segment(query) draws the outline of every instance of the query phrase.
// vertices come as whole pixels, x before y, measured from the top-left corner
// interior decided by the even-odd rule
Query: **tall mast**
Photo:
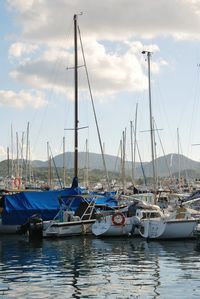
[[[77,41],[77,15],[74,15],[74,87],[75,105],[75,120],[74,127],[75,125],[74,147],[74,177],[78,177],[78,60]]]
[[[24,141],[24,132],[22,132],[21,145],[21,174],[20,175],[22,179],[23,176],[23,165],[24,159],[23,155]]]
[[[13,128],[11,123],[11,176],[13,176],[13,158],[14,160],[13,153]]]
[[[155,131],[156,131],[155,128],[155,121],[153,117],[152,116],[153,126],[153,136],[154,152],[154,159],[155,175],[155,185],[158,186],[158,164],[156,163],[157,155],[156,146]]]
[[[29,159],[28,167],[29,177],[30,183],[32,183],[32,179],[31,168],[31,151],[30,142],[29,140],[28,149],[28,161]]]
[[[122,137],[122,178],[123,190],[125,194],[125,180],[126,182],[125,177],[125,166],[126,150],[126,127],[124,132],[123,130]]]
[[[137,117],[138,103],[136,104],[135,119],[135,127],[133,127],[133,123],[132,121],[130,122],[131,130],[131,152],[132,168],[132,184],[135,185],[135,168],[136,160],[135,162],[136,156],[136,144],[137,140],[136,136],[137,128]],[[134,147],[133,144],[133,131],[134,133]]]
[[[29,147],[28,149],[29,145],[29,123],[28,121],[27,128],[26,143],[26,157],[25,172],[25,183],[27,183],[28,177],[28,159]],[[29,162],[30,164],[30,161]]]
[[[136,137],[137,131],[137,116],[138,106],[138,102],[136,105],[135,117],[135,121],[134,136],[134,178],[133,178],[135,182],[135,170],[136,166],[135,168],[136,164],[136,150],[137,136]]]
[[[148,78],[149,96],[149,107],[150,121],[150,125],[151,143],[151,147],[152,161],[153,179],[153,190],[156,195],[156,183],[155,166],[154,149],[154,145],[153,126],[152,111],[151,94],[151,79],[150,77],[151,73],[150,64],[151,52],[149,51],[143,51],[142,54],[146,54],[147,55],[148,69]]]
[[[122,139],[120,141],[120,171],[121,177],[120,177],[122,185],[122,189],[123,187],[123,152]]]
[[[63,137],[63,187],[67,186],[66,185],[66,160],[65,145],[65,137]]]
[[[52,176],[51,163],[51,159],[49,147],[49,142],[47,142],[47,152],[48,166],[48,184],[51,190],[52,185],[51,187],[52,183]]]
[[[134,186],[134,169],[133,154],[133,121],[130,121],[130,125],[131,137],[131,161],[132,165],[131,169],[132,179],[132,183]]]
[[[10,175],[10,162],[9,151],[9,147],[7,147],[7,172],[8,178]]]
[[[178,181],[179,191],[181,188],[181,182],[180,167],[180,143],[179,134],[179,130],[177,127],[177,138],[178,152],[178,166],[179,164],[178,171]]]
[[[16,144],[17,158],[17,168],[16,175],[18,179],[19,177],[19,145],[18,132],[16,132]]]

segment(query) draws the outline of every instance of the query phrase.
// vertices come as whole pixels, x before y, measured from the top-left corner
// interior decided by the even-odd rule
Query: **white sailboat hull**
[[[92,224],[95,222],[95,219],[91,219],[93,220],[74,221],[70,222],[59,222],[43,223],[44,226],[43,231],[43,237],[65,237],[69,236],[82,235],[89,234],[92,232],[91,229]]]
[[[112,218],[111,216],[107,216],[105,217],[100,219],[100,221],[97,220],[92,226],[92,233],[96,236],[122,236],[129,235],[132,231],[134,223],[134,221],[136,217],[135,216],[131,217],[126,217],[125,220],[124,224],[120,225],[117,225],[112,222]],[[136,232],[137,231],[133,232],[136,233]]]
[[[144,220],[141,227],[139,231],[141,236],[145,238],[152,239],[173,239],[190,238],[194,238],[194,231],[199,220],[195,219],[176,219],[170,220],[150,219],[148,220]]]

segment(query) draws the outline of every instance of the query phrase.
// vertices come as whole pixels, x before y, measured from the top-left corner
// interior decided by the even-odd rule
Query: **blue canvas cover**
[[[35,214],[39,214],[44,221],[53,219],[57,214],[60,210],[61,200],[74,211],[78,208],[81,201],[83,200],[81,195],[85,194],[85,190],[78,187],[72,187],[61,190],[48,191],[44,191],[22,192],[10,195],[5,195],[4,200],[2,216],[2,224],[7,225],[21,225],[27,223],[30,217]],[[105,195],[98,196],[95,200],[96,204],[99,204],[111,206],[117,206],[117,201],[111,196],[114,194],[108,193],[103,194]],[[80,195],[80,197],[73,197],[73,195]],[[94,197],[91,193],[91,199]]]
[[[114,194],[115,196],[116,192],[106,192],[102,193],[94,192],[93,194],[97,196],[96,200],[96,204],[103,205],[112,206],[116,206],[118,205],[117,201],[114,197]],[[99,198],[98,196],[99,194]]]
[[[58,198],[61,196],[80,194],[82,192],[80,188],[68,188],[62,190],[44,191],[22,192],[4,196],[3,210],[2,215],[2,224],[6,225],[20,225],[25,224],[32,215],[37,214],[41,216],[43,220],[50,220],[54,218],[59,211],[60,205]]]

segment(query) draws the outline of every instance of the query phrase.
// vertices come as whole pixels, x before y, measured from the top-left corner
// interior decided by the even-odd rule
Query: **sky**
[[[47,160],[47,142],[53,156],[63,152],[63,137],[65,137],[65,151],[74,151],[74,95],[73,72],[74,61],[73,38],[73,16],[78,13],[78,25],[80,32],[101,139],[105,153],[116,156],[120,155],[120,142],[123,132],[126,132],[126,159],[131,160],[131,144],[130,121],[135,125],[136,107],[137,106],[137,123],[136,132],[138,148],[136,162],[141,157],[142,161],[151,161],[149,100],[148,93],[148,71],[147,56],[142,54],[142,51],[151,51],[151,94],[152,114],[155,124],[156,158],[171,153],[180,153],[196,161],[200,161],[200,81],[200,0],[195,0],[83,0],[0,0],[0,117],[1,121],[0,136],[0,160],[6,159],[8,150],[11,157],[15,158],[17,154],[17,139],[19,152],[22,158],[26,155],[27,144],[29,144],[31,159]],[[79,67],[79,127],[87,127],[79,131],[79,151],[86,151],[86,140],[88,140],[88,152],[101,153],[97,131],[79,39],[78,45]]]

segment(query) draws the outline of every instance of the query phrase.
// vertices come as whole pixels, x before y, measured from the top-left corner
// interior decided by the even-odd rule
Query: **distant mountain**
[[[183,175],[188,173],[192,173],[194,175],[200,176],[200,162],[194,161],[188,158],[183,155],[173,154],[174,153],[164,156],[160,157],[155,160],[155,167],[160,177],[167,177],[171,175],[178,175],[179,171]],[[142,177],[144,172],[146,177],[152,177],[152,162],[141,162],[143,163],[136,162],[136,177]],[[108,171],[116,172],[120,172],[121,164],[120,158],[115,156],[109,155],[105,155],[105,159],[106,165]],[[102,155],[94,153],[89,153],[89,169],[93,170],[96,169],[100,170],[104,170]],[[66,160],[65,162],[68,169],[72,169],[74,164],[74,152],[68,152],[65,154]],[[86,152],[79,152],[78,158],[79,160],[79,168],[86,168]],[[61,154],[54,157],[54,162],[57,167],[63,167],[63,155]],[[37,161],[33,161],[33,167],[48,167],[48,162]],[[131,174],[132,163],[130,161],[126,161],[125,166],[127,175]],[[180,164],[180,170],[179,169]]]
[[[35,160],[33,161],[32,162],[33,167],[39,167],[37,168],[43,167],[41,168],[48,167],[48,165],[47,161]]]
[[[173,154],[168,154],[168,155],[160,157],[155,160],[155,165],[156,173],[157,171],[159,177],[165,177],[174,176],[178,177],[180,171],[181,176],[182,176],[186,177],[191,175],[193,177],[200,177],[200,162],[194,161],[188,158],[183,155]],[[152,162],[150,162],[144,164],[144,170],[146,177],[152,177]],[[137,170],[137,175],[138,173],[141,177],[141,169],[140,171],[138,167]]]
[[[104,170],[103,162],[101,154],[91,153],[89,153],[89,167],[92,171],[92,169]],[[107,170],[110,171],[119,172],[120,170],[120,158],[115,156],[109,155],[105,155],[105,159]],[[74,153],[72,152],[67,152],[65,155],[65,160],[66,168],[71,169],[74,167]],[[78,160],[79,168],[82,169],[87,167],[86,163],[87,159],[86,154],[85,152],[79,152],[78,156]],[[53,161],[52,164],[53,166],[53,163],[58,167],[63,167],[63,155],[61,154],[54,157],[54,163]],[[44,162],[40,161],[36,160],[38,161],[33,161],[32,164],[35,167],[48,167],[48,161]],[[127,169],[131,169],[131,162],[126,162],[126,167]],[[136,167],[137,167],[141,164],[140,163],[136,163]]]
[[[194,178],[200,178],[200,162],[194,161],[182,155],[174,154],[168,154],[168,155],[160,157],[155,160],[155,168],[157,171],[159,177],[168,177],[171,175],[177,177],[181,172],[181,176],[188,177],[186,176],[191,176]],[[136,178],[143,177],[143,172],[146,177],[152,177],[152,162],[141,162],[143,163],[136,162]],[[120,158],[115,156],[109,155],[105,155],[105,159],[107,171],[116,172],[120,173],[121,163]],[[103,162],[101,154],[89,153],[89,170],[104,170]],[[74,152],[67,152],[65,155],[66,160],[65,163],[67,169],[73,169],[74,165]],[[80,169],[86,168],[86,152],[79,152],[78,157],[78,163]],[[48,161],[32,160],[32,165],[35,169],[44,168],[48,168]],[[52,166],[55,165],[59,168],[63,168],[63,155],[61,154],[54,157],[54,161],[52,161]],[[8,168],[7,161],[2,161],[0,164],[0,176],[5,176]],[[130,161],[126,161],[125,165],[126,171],[126,175],[131,175],[131,168],[132,164]]]

